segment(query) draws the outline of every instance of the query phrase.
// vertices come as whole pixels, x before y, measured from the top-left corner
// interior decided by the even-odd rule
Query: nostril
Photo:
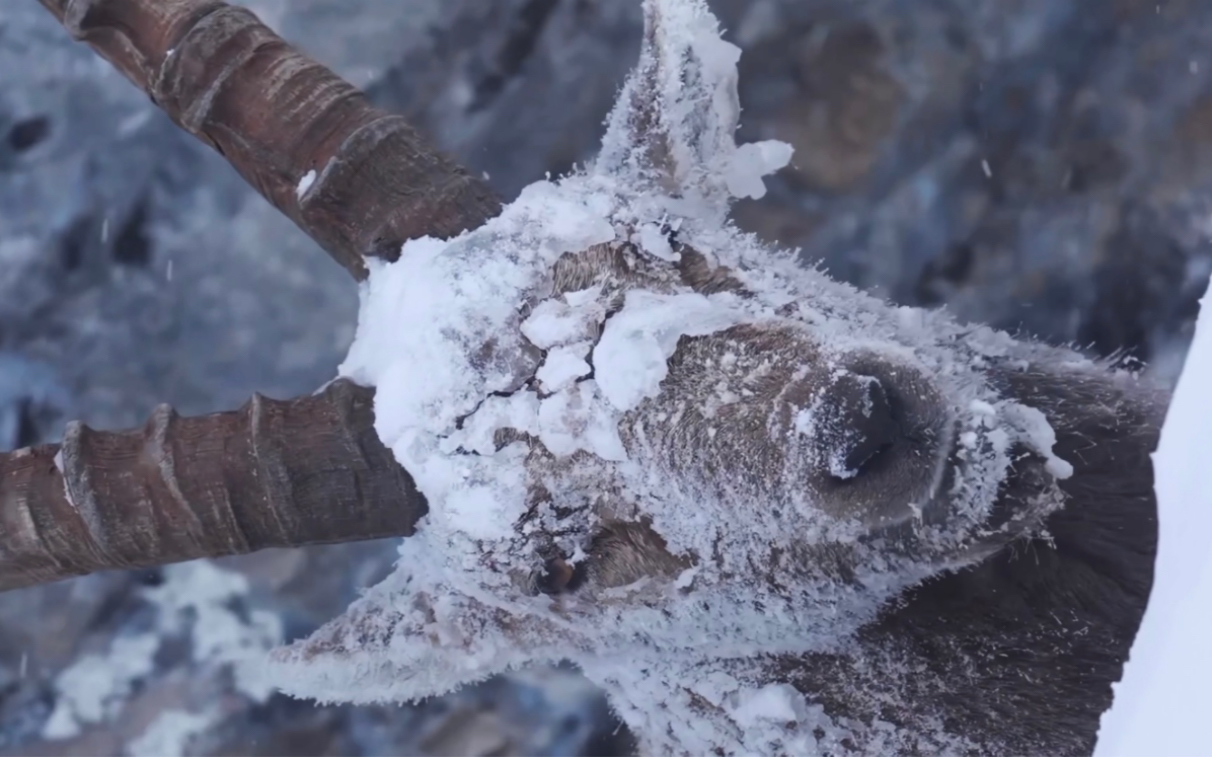
[[[829,461],[829,472],[832,477],[843,480],[853,479],[878,460],[879,456],[892,447],[902,433],[891,401],[883,384],[874,377],[848,374],[838,379],[825,402],[831,404],[840,431],[834,452]]]
[[[846,466],[853,470],[859,470],[881,452],[891,447],[900,433],[899,425],[893,413],[893,409],[883,386],[877,379],[865,377],[867,385],[866,396],[854,420],[854,443],[846,458]]]

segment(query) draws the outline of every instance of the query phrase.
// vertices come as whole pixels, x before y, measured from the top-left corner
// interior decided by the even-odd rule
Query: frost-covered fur
[[[640,64],[622,93],[596,166],[557,182],[538,182],[487,225],[448,242],[426,239],[407,243],[398,263],[371,265],[356,338],[342,374],[376,387],[376,430],[431,504],[418,533],[403,543],[397,571],[320,632],[277,653],[270,672],[285,691],[322,699],[358,702],[423,698],[526,663],[572,660],[603,687],[648,754],[1011,753],[1085,748],[1140,617],[1147,586],[1152,504],[1148,460],[1162,404],[1138,376],[935,313],[888,305],[768,249],[726,222],[731,200],[764,192],[762,176],[786,164],[790,149],[777,143],[735,146],[737,48],[724,42],[702,0],[645,0],[646,40]]]
[[[896,724],[899,737],[923,754],[936,753],[932,736],[938,724],[970,745],[971,754],[1088,754],[1092,751],[1101,713],[1111,705],[1111,683],[1118,680],[1149,597],[1158,534],[1150,452],[1155,448],[1165,408],[1164,396],[1134,381],[1113,380],[1093,366],[1074,366],[1072,353],[1058,351],[1025,372],[999,364],[989,371],[1006,392],[1045,411],[1057,433],[1056,453],[1074,463],[1074,476],[1062,483],[1067,504],[1045,520],[1047,536],[1015,542],[972,568],[929,580],[912,590],[859,633],[854,648],[845,655],[784,658],[771,662],[774,680],[788,680],[837,717],[878,718]],[[1037,485],[1033,471],[1011,475],[1001,496],[1001,506],[1012,510]]]
[[[1015,540],[972,567],[936,576],[909,590],[861,629],[844,649],[831,654],[772,655],[721,666],[726,675],[771,686],[786,682],[819,707],[814,741],[821,754],[1079,755],[1092,753],[1101,714],[1111,705],[1111,684],[1119,679],[1150,594],[1157,540],[1157,519],[1150,452],[1155,448],[1166,402],[1165,394],[1139,380],[1114,373],[1069,351],[1024,343],[1021,350],[1032,357],[1033,370],[1024,371],[1013,357],[990,365],[989,374],[1003,391],[1045,411],[1057,433],[1056,454],[1074,463],[1074,475],[1062,483],[1066,504],[1044,519],[1045,530],[1032,537]],[[999,517],[1011,517],[1038,492],[1046,475],[1029,455],[1018,463],[998,497]],[[604,543],[611,564],[651,560],[632,544]],[[700,699],[694,706],[709,713],[712,707]]]

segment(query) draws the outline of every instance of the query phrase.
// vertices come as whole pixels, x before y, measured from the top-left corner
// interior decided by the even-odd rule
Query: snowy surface
[[[145,631],[115,638],[106,651],[83,655],[61,673],[55,681],[57,696],[55,708],[42,730],[46,739],[65,739],[78,734],[83,726],[107,722],[114,718],[132,692],[155,669],[155,658],[170,637],[188,630],[195,662],[214,665],[234,664],[239,689],[254,699],[264,699],[272,692],[260,680],[248,681],[241,675],[239,663],[255,659],[281,639],[281,622],[275,614],[255,609],[243,614],[233,609],[233,601],[248,592],[248,581],[242,574],[220,568],[208,560],[171,565],[164,569],[165,583],[144,592],[156,611],[154,625]],[[149,732],[144,745],[161,755],[183,753],[179,751],[164,751],[171,743],[183,747],[189,729],[202,730],[208,722],[201,715],[166,711]]]
[[[1051,458],[1052,432],[1040,414],[1000,398],[979,371],[986,357],[1005,353],[1005,334],[960,326],[946,315],[892,307],[760,245],[726,221],[733,200],[763,194],[763,177],[787,164],[792,150],[781,142],[736,146],[738,49],[720,38],[717,23],[701,0],[647,0],[644,52],[611,117],[599,161],[584,172],[531,185],[493,221],[452,241],[409,241],[396,264],[374,263],[363,290],[358,332],[341,374],[376,388],[376,430],[428,499],[431,508],[417,535],[404,541],[397,570],[336,621],[276,655],[268,673],[287,692],[334,702],[422,699],[527,663],[571,660],[610,694],[612,703],[652,752],[807,753],[851,735],[789,688],[756,683],[722,661],[833,648],[907,585],[978,558],[990,533],[985,524],[1014,445],[1020,442]],[[866,353],[905,376],[928,376],[961,434],[948,522],[917,521],[910,548],[890,549],[859,539],[864,525],[805,481],[838,465],[849,436],[822,401],[828,387],[853,378],[848,360]],[[609,521],[650,524],[684,570],[552,598],[531,589],[553,552],[575,565],[590,547],[595,528]],[[711,425],[699,443],[678,442],[672,430],[683,416],[711,419],[725,406],[766,413],[765,430],[747,439],[736,424]],[[854,578],[841,582],[826,561],[788,561],[777,587],[767,577],[770,560],[804,549],[832,549]],[[686,250],[702,256],[710,271],[726,268],[740,287],[692,287],[678,266]],[[687,337],[703,337],[716,353],[688,357],[674,381],[672,359]],[[810,391],[802,400],[757,399],[771,380]],[[708,472],[689,462],[700,452],[728,467]],[[931,498],[942,479],[941,461],[925,468]],[[773,469],[747,476],[745,456]],[[1052,457],[1050,469],[1062,477],[1068,464]],[[897,517],[921,515],[908,500]],[[770,340],[752,349],[754,333]]]
[[[217,723],[218,718],[212,713],[200,714],[187,712],[180,710],[165,710],[159,714],[142,735],[132,741],[128,747],[129,757],[176,757],[187,754],[190,741]]]
[[[1212,484],[1212,404],[1207,393],[1212,384],[1212,290],[1203,299],[1195,336],[1168,411],[1154,460],[1159,513],[1159,548],[1151,597],[1121,682],[1115,685],[1114,705],[1103,717],[1095,755],[1106,757],[1145,755],[1180,757],[1212,753],[1212,737],[1207,720],[1212,704],[1207,684],[1212,678],[1212,658],[1208,646],[1208,632],[1212,625]]]

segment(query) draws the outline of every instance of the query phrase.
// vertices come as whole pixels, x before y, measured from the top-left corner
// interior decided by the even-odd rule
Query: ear
[[[370,589],[341,615],[304,638],[274,650],[250,675],[261,676],[289,695],[327,701],[358,703],[413,701],[446,692],[532,662],[558,661],[572,653],[567,644],[571,636],[536,613],[517,613],[487,604],[444,583],[427,592],[414,591],[410,570],[398,565],[396,573]],[[404,559],[416,556],[404,550]]]
[[[718,22],[702,0],[643,0],[644,38],[639,63],[625,84],[617,104],[608,120],[608,129],[596,167],[598,173],[619,175],[652,183],[667,196],[705,201],[724,211],[733,197],[761,197],[766,191],[761,177],[788,164],[793,148],[775,140],[736,147],[734,137],[741,114],[737,90],[737,64],[742,50],[721,38]]]

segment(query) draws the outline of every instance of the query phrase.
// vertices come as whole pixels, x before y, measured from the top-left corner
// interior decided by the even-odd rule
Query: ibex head
[[[698,750],[697,744],[754,743],[742,716],[702,726],[702,708],[722,708],[753,685],[721,666],[738,658],[833,651],[900,592],[932,576],[973,564],[1041,527],[1064,500],[1059,484],[1074,471],[1052,451],[1056,437],[1044,413],[1007,391],[1015,375],[1052,369],[1114,385],[1136,381],[1067,351],[1019,342],[987,328],[963,326],[944,314],[888,305],[770,250],[725,222],[732,199],[763,194],[762,176],[787,164],[791,149],[780,143],[735,146],[737,48],[721,40],[715,20],[700,0],[645,0],[646,33],[640,64],[625,86],[595,166],[559,181],[535,183],[488,225],[449,242],[410,241],[397,263],[375,265],[365,288],[359,334],[343,372],[376,388],[376,429],[431,503],[420,533],[403,543],[398,571],[334,623],[277,655],[276,676],[287,691],[352,701],[418,698],[531,661],[571,659],[610,688],[629,722],[642,721],[652,749]],[[671,704],[675,688],[699,698],[698,723]],[[661,690],[662,715],[643,711],[644,687]]]
[[[398,570],[331,625],[278,653],[269,671],[288,692],[351,702],[425,697],[530,661],[572,660],[599,683],[650,754],[1087,753],[1149,596],[1157,529],[1150,460],[1166,398],[1138,377],[1078,355],[870,298],[759,244],[726,222],[732,200],[764,193],[763,176],[787,164],[791,149],[779,142],[735,145],[737,48],[723,41],[702,0],[647,0],[644,52],[617,105],[597,164],[558,182],[537,182],[502,212],[492,189],[434,150],[402,118],[377,111],[348,84],[285,44],[246,10],[214,0],[41,0],[76,37],[95,47],[187,130],[218,149],[254,186],[360,280],[366,279],[358,337],[340,379],[312,396],[279,403],[257,396],[240,411],[184,419],[163,405],[143,429],[112,433],[72,424],[62,443],[0,453],[0,592],[82,573],[303,544],[406,534]],[[480,226],[446,243],[419,234],[447,235]]]

